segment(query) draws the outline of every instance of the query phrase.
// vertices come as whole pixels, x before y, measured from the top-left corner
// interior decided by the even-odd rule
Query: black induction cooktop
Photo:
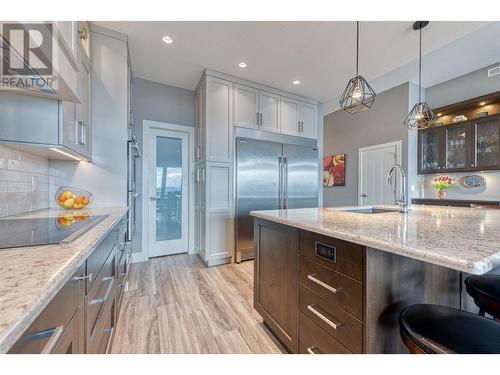
[[[0,219],[0,249],[5,249],[10,248],[54,244],[69,243],[106,218],[108,215],[97,215],[93,216],[83,213],[77,213],[73,214],[62,214],[56,217]]]

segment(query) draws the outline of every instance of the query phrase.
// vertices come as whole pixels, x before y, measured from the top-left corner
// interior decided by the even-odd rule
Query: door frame
[[[362,161],[362,153],[365,151],[373,150],[392,146],[396,146],[396,163],[401,164],[402,156],[402,140],[395,141],[364,147],[358,149],[358,176],[357,199],[357,204],[361,206],[361,199],[362,175],[362,170],[363,166]],[[395,189],[395,193],[397,188],[397,182],[396,180]]]
[[[149,208],[150,206],[148,197],[149,195],[149,168],[150,158],[152,150],[147,147],[150,131],[154,129],[165,130],[180,133],[188,134],[188,217],[188,254],[195,254],[194,243],[194,166],[194,127],[173,124],[149,120],[143,120],[143,147],[142,170],[142,225],[142,259],[145,261],[150,258],[149,253]]]

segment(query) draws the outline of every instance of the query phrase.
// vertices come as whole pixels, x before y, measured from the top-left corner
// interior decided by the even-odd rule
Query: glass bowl
[[[57,204],[61,207],[65,209],[81,209],[88,206],[92,202],[93,194],[83,189],[69,186],[62,186],[55,192],[55,200]]]

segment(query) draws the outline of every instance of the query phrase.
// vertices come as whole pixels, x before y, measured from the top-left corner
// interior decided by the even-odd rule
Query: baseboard
[[[232,257],[226,257],[211,259],[207,261],[198,253],[198,254],[200,257],[200,258],[207,267],[211,267],[220,265],[227,264],[231,262]]]
[[[142,252],[134,252],[136,253],[132,253],[131,263],[139,263],[144,262],[148,260],[148,257]]]

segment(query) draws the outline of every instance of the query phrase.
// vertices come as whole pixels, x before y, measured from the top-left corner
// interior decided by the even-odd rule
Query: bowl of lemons
[[[57,204],[61,207],[67,209],[81,209],[87,206],[91,203],[93,197],[91,193],[83,189],[69,186],[61,186],[57,191],[55,195],[55,199]]]

